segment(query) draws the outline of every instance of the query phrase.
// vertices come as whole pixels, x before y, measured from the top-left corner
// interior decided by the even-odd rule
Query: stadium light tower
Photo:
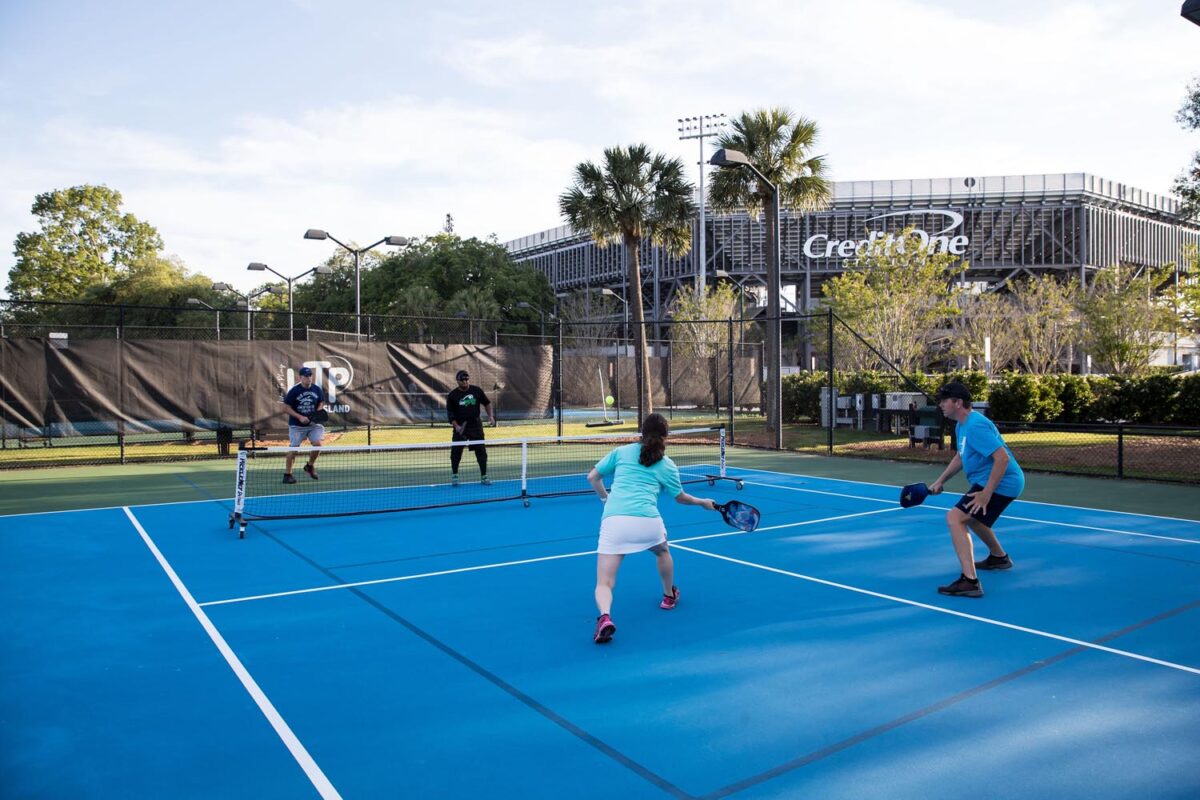
[[[782,450],[781,375],[781,321],[780,296],[781,292],[780,255],[780,201],[778,187],[753,165],[745,153],[735,150],[723,148],[715,153],[710,161],[712,165],[727,169],[745,169],[751,172],[762,186],[768,190],[769,198],[768,211],[774,223],[767,229],[774,232],[767,244],[767,368],[768,372],[767,389],[767,425],[773,436],[772,447]]]
[[[311,273],[324,274],[330,274],[333,270],[326,265],[320,265],[312,268],[294,277],[287,277],[264,263],[258,262],[251,262],[246,269],[250,271],[268,271],[283,279],[287,284],[287,293],[289,320],[289,341],[294,340],[293,301],[293,283]]]
[[[220,292],[228,291],[236,295],[240,298],[237,305],[245,308],[247,316],[247,340],[252,339],[252,300],[264,294],[270,293],[278,296],[283,294],[284,290],[277,286],[270,286],[248,294],[241,292],[225,282],[217,282],[212,285],[213,291]]]
[[[409,244],[409,240],[402,236],[387,236],[366,247],[360,248],[354,248],[338,240],[323,229],[308,229],[304,235],[304,239],[319,240],[330,239],[342,248],[353,255],[355,274],[355,301],[356,337],[361,337],[361,292],[360,269],[360,256],[380,245],[386,244],[390,246],[402,247]]]
[[[706,202],[704,192],[704,175],[705,171],[704,138],[719,135],[726,124],[726,114],[714,115],[704,115],[679,119],[679,140],[698,139],[700,152],[698,193],[699,191],[699,219],[698,244],[696,292],[697,300],[702,298],[706,280],[707,255],[706,248]]]
[[[190,305],[200,306],[215,312],[216,322],[215,330],[216,332],[216,340],[220,341],[221,337],[220,332],[220,311],[213,306],[195,297],[188,297],[186,303]]]

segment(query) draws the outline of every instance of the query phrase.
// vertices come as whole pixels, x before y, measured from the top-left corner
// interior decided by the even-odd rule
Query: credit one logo
[[[948,235],[963,224],[963,216],[957,212],[935,209],[915,209],[884,214],[868,219],[868,223],[895,217],[933,215],[945,217],[950,224],[933,234],[918,228],[913,230],[912,235],[918,239],[920,247],[932,253],[943,252],[962,256],[969,246],[969,237],[962,235]],[[896,239],[896,234],[871,229],[864,239],[835,240],[824,234],[815,235],[806,240],[803,249],[805,255],[812,259],[837,257],[851,258],[878,242],[890,243]],[[900,242],[901,252],[906,243]]]
[[[354,376],[353,367],[347,359],[335,356],[327,356],[327,360],[312,360],[303,362],[300,366],[312,368],[313,372],[313,383],[324,390],[327,399],[325,405],[326,409],[335,413],[348,413],[351,408],[347,403],[337,404],[338,393],[350,389]],[[286,381],[288,386],[296,385],[299,379],[293,368],[288,367]],[[334,365],[338,361],[345,366]]]

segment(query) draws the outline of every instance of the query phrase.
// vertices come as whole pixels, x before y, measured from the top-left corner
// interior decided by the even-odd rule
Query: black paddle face
[[[323,409],[317,409],[308,415],[310,423],[317,424],[322,424],[328,420],[328,412]]]
[[[715,507],[721,514],[725,522],[733,527],[746,532],[752,532],[759,526],[761,518],[759,510],[748,504],[738,501],[730,501],[723,504],[719,504]]]

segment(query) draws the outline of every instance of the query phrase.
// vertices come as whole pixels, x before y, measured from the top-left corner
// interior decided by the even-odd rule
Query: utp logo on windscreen
[[[348,413],[351,409],[350,403],[338,403],[338,394],[350,390],[354,377],[354,368],[346,358],[335,356],[327,356],[325,360],[307,360],[295,367],[286,367],[282,369],[284,373],[283,378],[284,391],[300,381],[296,371],[300,367],[310,367],[313,371],[313,384],[322,388],[326,395],[325,408],[332,413]]]

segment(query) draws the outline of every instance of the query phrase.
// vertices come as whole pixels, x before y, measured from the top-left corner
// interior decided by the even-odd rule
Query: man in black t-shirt
[[[460,370],[456,375],[457,386],[447,394],[447,419],[453,427],[452,441],[478,442],[467,446],[475,455],[479,466],[482,485],[489,485],[490,481],[487,477],[487,456],[486,447],[482,444],[484,433],[481,421],[481,408],[486,410],[489,423],[494,425],[495,421],[490,401],[481,388],[469,384],[469,375],[466,370]],[[452,485],[458,486],[458,472],[463,450],[463,446],[451,446]]]

